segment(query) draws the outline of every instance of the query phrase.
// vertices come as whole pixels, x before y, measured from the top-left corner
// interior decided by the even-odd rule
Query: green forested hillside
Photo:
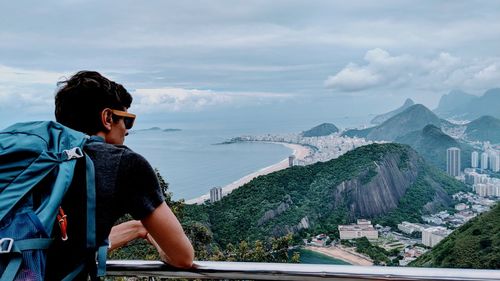
[[[465,132],[466,138],[470,140],[477,141],[489,141],[492,143],[500,143],[500,119],[495,118],[491,116],[483,116],[479,118],[468,123]]]
[[[257,178],[236,190],[218,202],[204,206],[185,206],[185,220],[202,224],[211,230],[214,239],[219,245],[234,244],[242,240],[253,241],[283,236],[289,233],[324,232],[335,235],[337,225],[350,222],[360,216],[377,219],[392,224],[404,220],[418,221],[424,205],[439,198],[437,205],[446,203],[449,199],[448,195],[464,189],[463,185],[426,164],[413,149],[405,145],[395,144],[375,144],[355,149],[336,159],[323,163],[318,163],[307,166],[297,166]]]
[[[338,132],[339,130],[334,124],[328,123],[323,123],[319,125],[301,133],[302,137],[316,137],[325,136]]]
[[[434,267],[457,268],[471,268],[500,269],[500,205],[497,205],[494,209],[489,212],[483,214],[465,224],[455,231],[442,241],[429,252],[425,254],[411,264],[411,266]]]
[[[446,150],[451,147],[457,147],[461,149],[461,162],[462,168],[471,166],[471,160],[470,156],[473,150],[471,146],[465,143],[462,143],[446,134],[439,128],[433,125],[427,125],[424,129],[412,132],[396,139],[395,142],[406,144],[410,145],[413,148],[428,162],[443,170],[446,170]]]

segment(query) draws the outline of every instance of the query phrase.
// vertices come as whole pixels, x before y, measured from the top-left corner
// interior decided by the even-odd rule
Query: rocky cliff
[[[433,208],[445,204],[449,201],[449,195],[463,188],[461,184],[429,166],[413,149],[405,145],[386,143],[388,144],[374,144],[358,148],[334,160],[307,166],[296,166],[264,176],[258,177],[217,202],[206,207],[207,219],[206,223],[213,231],[215,240],[224,245],[230,242],[235,243],[241,240],[260,240],[292,233],[301,233],[305,228],[309,232],[327,232],[335,231],[337,225],[351,222],[358,218],[369,218],[388,222],[391,225],[402,220],[418,220],[428,204]]]
[[[398,206],[399,200],[403,197],[407,190],[415,181],[418,175],[418,156],[413,152],[406,168],[401,170],[400,166],[400,156],[395,154],[390,154],[385,156],[379,161],[374,163],[375,166],[374,171],[375,175],[367,182],[363,184],[363,175],[350,180],[344,181],[335,188],[334,198],[337,202],[349,197],[348,208],[350,217],[354,219],[358,217],[375,217],[379,215],[384,214]]]

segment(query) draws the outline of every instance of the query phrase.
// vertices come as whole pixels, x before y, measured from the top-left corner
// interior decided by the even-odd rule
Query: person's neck
[[[95,135],[100,137],[104,139],[105,143],[106,142],[106,138],[107,134],[105,132],[99,131],[101,132],[97,132]]]

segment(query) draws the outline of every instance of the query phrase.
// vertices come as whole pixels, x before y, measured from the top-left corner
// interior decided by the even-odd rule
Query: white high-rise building
[[[210,202],[213,203],[218,201],[222,199],[222,188],[220,187],[215,187],[211,189],[210,190]]]
[[[433,247],[436,245],[447,236],[452,232],[445,227],[441,227],[437,226],[439,227],[433,227],[425,229],[422,233],[422,244],[427,245],[425,246]]]
[[[477,151],[473,151],[471,157],[471,167],[474,168],[478,168],[479,166],[479,153]]]
[[[450,147],[452,148],[447,149],[447,171],[448,175],[455,177],[461,176],[460,175],[461,171],[460,158],[460,149],[455,147]]]
[[[489,155],[490,160],[489,163],[490,170],[496,172],[500,171],[500,158],[497,152],[495,151]]]
[[[488,154],[485,152],[484,151],[481,155],[481,167],[479,167],[483,170],[484,170],[488,169]]]

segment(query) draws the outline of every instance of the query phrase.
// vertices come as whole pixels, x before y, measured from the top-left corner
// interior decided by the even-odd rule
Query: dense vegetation
[[[411,264],[411,266],[434,267],[459,268],[479,268],[500,269],[500,205],[498,205],[491,211],[483,214],[470,221],[459,228],[442,241],[429,252],[425,254]]]
[[[181,221],[196,250],[196,258],[200,260],[253,261],[282,262],[298,261],[298,256],[289,256],[289,247],[298,244],[300,239],[314,234],[325,233],[334,238],[338,238],[337,225],[352,222],[357,216],[353,208],[358,203],[355,194],[348,189],[339,194],[339,187],[346,181],[356,183],[360,189],[374,187],[372,183],[379,175],[380,166],[387,166],[400,172],[410,174],[418,170],[417,175],[400,199],[397,206],[386,213],[379,213],[371,218],[378,222],[393,226],[403,220],[419,221],[422,213],[433,202],[447,194],[451,194],[464,189],[463,185],[427,164],[409,146],[398,144],[373,144],[355,149],[334,160],[307,166],[296,166],[254,179],[214,204],[196,205],[185,205],[183,201],[173,201],[166,182],[158,175],[167,201]],[[119,259],[158,259],[156,251],[144,241],[136,241],[125,247],[110,254],[110,258]],[[391,262],[382,256],[387,254],[361,241],[361,250],[380,263],[387,264]]]
[[[446,170],[446,150],[451,147],[457,147],[461,149],[461,161],[462,167],[470,167],[471,163],[471,153],[473,149],[469,144],[461,143],[450,136],[441,131],[441,129],[433,125],[428,125],[421,130],[414,131],[396,139],[396,142],[410,145],[414,149],[428,162],[443,170]]]
[[[198,222],[207,220],[206,213],[198,211],[197,207],[203,207],[195,205],[189,208],[186,208],[183,200],[176,201],[172,200],[172,193],[168,191],[169,184],[164,180],[158,171],[156,171],[157,176],[165,198],[165,202],[169,205],[174,213],[180,220],[187,235],[192,242],[197,260],[232,261],[265,262],[299,262],[300,257],[298,252],[293,253],[291,257],[289,250],[293,243],[292,236],[288,235],[281,237],[271,238],[264,241],[258,241],[249,242],[242,240],[235,244],[229,244],[219,247],[213,240],[213,235],[208,227]],[[131,242],[127,245],[108,254],[108,259],[129,259],[160,260],[160,256],[154,247],[144,240],[136,240]],[[118,223],[132,219],[130,216],[126,215],[117,222]],[[189,213],[185,220],[185,211]],[[195,217],[198,221],[193,221]]]
[[[445,192],[448,194],[453,194],[461,191],[465,191],[466,187],[462,183],[455,179],[448,176],[437,170],[437,168],[430,166],[426,166],[421,174],[411,188],[408,189],[404,196],[400,199],[398,207],[387,214],[379,217],[374,220],[377,223],[386,226],[397,228],[397,224],[403,221],[418,222],[423,222],[421,216],[426,213],[430,213],[438,211],[442,209],[446,209],[447,204],[439,204],[441,205],[430,204],[436,196],[436,192]],[[437,189],[430,184],[429,180],[431,178],[443,188],[443,190]]]
[[[305,137],[315,137],[326,136],[335,133],[336,133],[340,130],[333,124],[329,123],[323,123],[309,130],[302,132],[302,136]]]
[[[347,130],[342,133],[342,136],[351,137],[366,138],[371,131],[374,127],[369,127],[371,128],[359,129],[351,129]]]
[[[393,259],[390,258],[391,254],[395,254],[393,255],[397,257],[397,253],[391,253],[383,248],[372,244],[366,237],[356,239],[348,240],[343,240],[340,242],[344,245],[351,247],[356,247],[356,252],[363,254],[370,257],[375,265],[393,265]],[[398,263],[396,259],[394,259],[394,263]]]
[[[466,138],[475,141],[489,141],[492,143],[500,143],[500,120],[491,116],[483,116],[479,118],[468,123],[465,132]]]
[[[348,189],[339,197],[337,188],[342,182],[357,179],[361,185],[368,184],[377,174],[376,166],[388,156],[399,160],[397,169],[406,169],[411,165],[419,165],[420,171],[416,181],[412,183],[407,192],[398,205],[405,207],[395,209],[388,214],[380,214],[378,218],[392,225],[403,220],[418,221],[423,206],[434,199],[437,192],[450,194],[459,190],[463,190],[464,186],[436,170],[429,167],[420,159],[410,159],[408,155],[417,155],[408,146],[397,144],[374,144],[356,149],[336,159],[323,163],[318,163],[307,166],[297,166],[257,178],[225,197],[221,201],[203,206],[185,206],[185,220],[203,225],[212,231],[214,240],[221,245],[236,244],[243,240],[250,241],[265,241],[271,237],[278,237],[291,233],[304,236],[315,233],[326,233],[338,238],[337,225],[350,222],[357,216],[352,212],[353,196]],[[407,210],[408,205],[415,206]]]

